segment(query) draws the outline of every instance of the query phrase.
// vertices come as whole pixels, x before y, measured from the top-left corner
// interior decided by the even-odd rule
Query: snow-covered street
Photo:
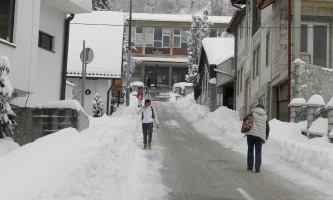
[[[111,117],[91,118],[90,127],[82,132],[78,132],[71,127],[39,139],[32,143],[19,147],[8,138],[0,141],[0,199],[9,200],[106,200],[113,199],[134,200],[167,199],[170,189],[164,186],[160,172],[163,167],[163,150],[157,146],[159,137],[155,136],[156,147],[149,151],[142,150],[142,137],[140,119],[136,114],[136,100],[132,98],[130,107],[121,106]],[[271,130],[269,139],[263,148],[263,173],[273,173],[278,174],[296,184],[311,187],[333,197],[333,193],[331,189],[333,185],[333,146],[326,137],[309,140],[300,133],[299,124],[286,123],[275,120],[270,120]],[[244,155],[244,171],[246,160],[246,141],[240,132],[240,123],[238,114],[234,111],[224,108],[220,108],[214,112],[209,113],[206,107],[194,104],[191,95],[176,101],[172,96],[170,105],[174,103],[182,112],[184,117],[188,118],[196,129],[203,134],[238,153]],[[154,135],[158,134],[158,130],[154,130]]]

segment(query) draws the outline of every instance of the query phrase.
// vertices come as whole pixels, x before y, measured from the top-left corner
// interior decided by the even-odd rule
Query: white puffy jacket
[[[265,142],[266,142],[266,125],[267,117],[266,113],[264,109],[259,107],[256,107],[252,109],[254,121],[252,128],[245,134],[247,135],[251,135],[259,137]]]

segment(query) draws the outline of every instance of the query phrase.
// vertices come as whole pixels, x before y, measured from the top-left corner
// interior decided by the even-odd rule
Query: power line
[[[93,23],[95,24],[85,23],[71,23],[71,24],[75,25],[79,25],[96,26],[106,26],[123,27],[128,27],[128,25],[122,24],[124,25],[114,24],[101,24]],[[298,28],[309,28],[318,29],[322,28],[327,29],[325,28],[332,29],[333,27],[331,26],[316,26],[318,27],[310,26],[303,27],[295,26],[290,27],[295,29]],[[266,28],[278,29],[285,28],[289,28],[286,26],[261,26],[257,28],[259,29]],[[134,26],[137,27],[169,27],[171,26],[154,25],[150,26],[146,25],[142,26]],[[239,29],[251,29],[254,27],[248,26],[244,27],[244,26],[242,27],[236,27]],[[193,29],[202,28],[206,28],[208,27],[204,27],[198,26],[200,27],[185,27],[188,28],[195,28]],[[181,27],[173,26],[172,28],[183,28]],[[220,28],[218,27],[212,27],[212,26],[208,28]],[[220,27],[223,28],[227,28],[225,27]]]

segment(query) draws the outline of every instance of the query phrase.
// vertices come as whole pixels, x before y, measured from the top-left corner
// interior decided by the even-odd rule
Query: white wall
[[[0,43],[0,56],[8,56],[10,61],[10,69],[9,78],[11,83],[14,88],[25,91],[33,91],[29,83],[31,79],[33,79],[32,75],[36,72],[37,62],[37,50],[38,36],[39,18],[40,0],[25,0],[23,1],[16,1],[16,10],[14,18],[15,22],[13,43],[9,45],[3,44],[5,43]]]
[[[73,99],[73,91],[75,88],[75,86],[73,85],[66,84],[66,88],[65,97],[66,100],[70,100]]]
[[[62,59],[64,40],[64,22],[66,18],[66,13],[58,10],[42,2],[41,1],[40,10],[34,11],[35,12],[41,12],[36,20],[38,20],[38,27],[33,30],[34,34],[36,34],[36,39],[38,39],[39,30],[54,37],[54,51],[49,51],[38,47],[38,40],[29,44],[34,47],[33,51],[35,60],[32,71],[28,65],[27,67],[29,76],[18,76],[16,73],[15,77],[28,77],[27,83],[24,83],[29,86],[23,89],[27,91],[31,92],[28,99],[27,104],[28,107],[51,101],[55,101],[60,100],[61,84]],[[25,104],[27,97],[21,97],[13,100],[12,103],[21,106]]]
[[[37,78],[32,80],[32,84],[37,94],[31,96],[29,101],[32,105],[36,103],[60,100],[61,87],[62,65],[63,52],[64,42],[64,33],[66,14],[58,10],[54,9],[43,2],[41,5],[40,21],[40,25],[39,30],[50,35],[54,37],[54,52],[49,51],[42,48],[38,48],[38,60],[37,70],[36,74]]]
[[[89,89],[92,93],[90,95],[84,94],[84,106],[82,106],[87,114],[92,116],[92,103],[96,93],[100,94],[99,95],[102,99],[104,103],[104,111],[108,110],[107,109],[107,92],[111,85],[111,80],[105,79],[87,79],[85,83],[85,90]],[[72,82],[77,87],[73,90],[77,92],[76,98],[74,97],[76,99],[80,102],[81,96],[81,79],[77,78],[67,78],[67,82],[68,81]]]

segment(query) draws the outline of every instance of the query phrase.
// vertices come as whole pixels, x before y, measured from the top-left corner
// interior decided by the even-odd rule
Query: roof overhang
[[[230,0],[230,1],[232,5],[237,4],[247,5],[246,4],[246,0]]]
[[[304,0],[304,2],[303,0],[301,4],[303,8],[304,7],[314,7],[329,8],[333,8],[333,4],[332,0],[321,0],[320,2],[312,0]]]
[[[89,12],[92,12],[92,1],[90,0],[42,0],[40,1],[44,2],[49,5],[56,8],[57,9],[63,11],[68,14],[91,13]]]
[[[275,0],[259,0],[257,3],[256,7],[261,10],[265,8],[275,2]]]
[[[246,8],[247,7],[244,7],[240,9],[235,12],[230,22],[226,28],[226,32],[232,34],[236,34],[238,25],[240,24],[245,14]]]

